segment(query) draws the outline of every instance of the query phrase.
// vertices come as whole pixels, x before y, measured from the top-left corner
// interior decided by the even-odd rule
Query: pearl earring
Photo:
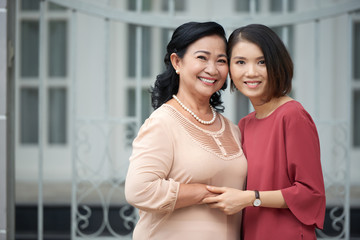
[[[176,74],[179,74],[179,70],[176,70]]]

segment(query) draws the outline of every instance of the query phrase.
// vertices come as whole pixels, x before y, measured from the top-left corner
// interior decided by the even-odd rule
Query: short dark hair
[[[167,46],[167,52],[164,58],[164,62],[166,67],[165,71],[157,76],[154,86],[150,89],[152,101],[152,107],[156,109],[166,102],[171,99],[173,94],[177,94],[179,86],[179,77],[172,65],[170,59],[170,55],[175,52],[179,58],[183,58],[189,45],[203,37],[208,36],[215,35],[219,36],[223,39],[226,47],[227,43],[225,32],[222,26],[214,22],[188,22],[178,27],[174,32],[170,41]],[[220,90],[226,89],[227,83],[225,82],[221,89],[213,94],[210,99],[210,104],[218,111],[222,112],[225,109],[222,105]]]
[[[292,87],[293,69],[293,62],[284,44],[277,34],[267,26],[259,24],[251,24],[240,28],[233,31],[229,38],[227,53],[230,60],[231,58],[231,54],[234,47],[238,42],[247,41],[256,44],[262,51],[264,55],[268,78],[269,86],[268,90],[267,101],[274,97],[280,97],[289,93]],[[235,88],[234,84],[231,80],[231,89]]]

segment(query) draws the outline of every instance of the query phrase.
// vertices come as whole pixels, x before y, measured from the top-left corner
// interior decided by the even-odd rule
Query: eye
[[[218,62],[223,63],[227,63],[227,59],[219,59]]]
[[[258,63],[258,64],[263,65],[265,65],[265,60],[260,60]]]
[[[198,55],[200,56],[197,56],[197,58],[202,60],[206,60],[206,57],[202,55]]]
[[[234,62],[237,64],[244,65],[245,63],[245,61],[241,60]]]

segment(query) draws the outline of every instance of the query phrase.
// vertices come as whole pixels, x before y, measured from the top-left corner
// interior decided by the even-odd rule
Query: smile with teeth
[[[244,83],[250,86],[256,86],[260,84],[261,82],[256,81],[254,82],[246,82]]]
[[[215,80],[211,80],[200,77],[199,78],[200,80],[206,83],[210,83],[211,84],[215,82]]]

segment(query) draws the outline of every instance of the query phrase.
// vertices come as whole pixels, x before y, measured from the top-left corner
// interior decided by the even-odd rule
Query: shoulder
[[[135,138],[133,142],[133,148],[154,145],[152,144],[161,142],[163,146],[167,146],[173,142],[176,135],[175,130],[177,125],[173,122],[176,122],[168,115],[166,107],[161,106],[152,113],[145,121],[140,127]]]
[[[288,102],[282,106],[279,110],[277,114],[277,120],[281,120],[286,128],[290,128],[295,130],[293,131],[302,131],[305,129],[311,129],[316,130],[316,126],[314,121],[311,116],[305,109],[298,101],[293,100],[293,101]]]
[[[255,119],[255,112],[252,112],[250,113],[246,116],[240,119],[238,125],[240,128],[241,129],[250,121],[253,119]]]
[[[165,104],[164,104],[158,108],[151,113],[148,119],[158,119],[167,118],[169,115],[169,108],[172,108],[169,105]]]
[[[151,114],[145,121],[141,127],[139,132],[148,130],[157,131],[163,131],[171,129],[174,124],[174,120],[171,116],[173,109],[168,105],[163,104],[163,105],[158,108],[153,112]]]
[[[293,100],[284,104],[278,108],[277,115],[282,117],[286,119],[287,120],[311,120],[312,122],[312,119],[310,115],[304,108],[301,103],[295,100]]]
[[[164,104],[158,108],[153,112],[151,114],[147,120],[146,118],[146,121],[151,122],[156,122],[163,123],[164,125],[173,123],[175,121],[176,111],[173,107],[167,104]]]
[[[254,118],[255,118],[255,111],[254,111],[250,113],[244,117],[240,119],[240,121],[244,121],[245,122],[250,120]]]

